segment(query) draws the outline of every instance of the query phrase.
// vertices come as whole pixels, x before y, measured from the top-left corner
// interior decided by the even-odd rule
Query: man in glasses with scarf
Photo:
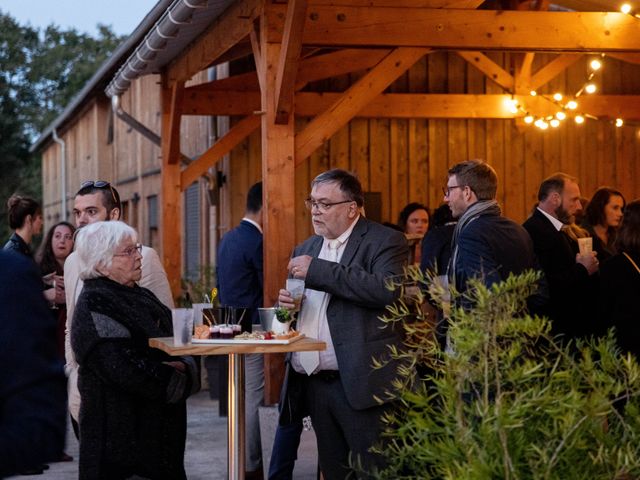
[[[95,222],[103,221],[120,220],[122,210],[119,193],[109,182],[100,180],[83,182],[74,199],[73,216],[78,229]],[[66,259],[64,267],[64,275],[67,315],[65,334],[66,371],[69,378],[68,383],[68,391],[69,411],[72,417],[74,429],[77,436],[77,422],[80,406],[80,397],[77,385],[77,374],[78,366],[70,342],[69,334],[76,302],[84,284],[79,277],[79,260],[75,252]],[[161,302],[169,308],[173,308],[174,304],[168,280],[158,254],[150,247],[142,246],[142,275],[138,284],[152,291]]]
[[[478,160],[469,160],[455,165],[449,169],[447,186],[443,189],[444,200],[449,206],[454,218],[458,219],[452,241],[452,254],[448,270],[449,282],[462,294],[466,291],[468,279],[480,278],[486,286],[506,279],[512,272],[517,274],[529,269],[535,269],[536,264],[532,240],[525,229],[513,221],[502,216],[500,207],[496,201],[497,177],[495,170],[487,164]]]

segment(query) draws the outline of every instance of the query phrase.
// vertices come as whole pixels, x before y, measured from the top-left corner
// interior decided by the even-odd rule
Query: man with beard
[[[596,298],[598,262],[594,252],[587,255],[579,255],[577,243],[564,232],[572,222],[574,214],[581,208],[580,199],[580,191],[576,178],[563,173],[556,173],[543,181],[538,192],[538,204],[532,215],[523,225],[532,238],[537,257],[548,281],[550,298],[547,315],[552,319],[554,333],[562,333],[568,339],[584,336],[594,332],[596,327],[591,318],[598,308],[594,303]]]

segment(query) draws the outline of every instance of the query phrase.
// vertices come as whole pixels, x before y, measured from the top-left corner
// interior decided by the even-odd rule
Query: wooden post
[[[181,117],[179,105],[184,86],[184,82],[178,82],[168,86],[164,75],[161,92],[162,114],[162,132],[161,143],[162,165],[161,175],[162,181],[162,223],[161,227],[162,243],[162,257],[164,266],[174,298],[179,295],[181,288],[180,284],[182,263],[182,218],[180,176],[180,131]]]
[[[264,243],[264,305],[271,306],[276,302],[279,290],[284,285],[287,274],[286,268],[295,240],[295,215],[294,196],[295,176],[294,113],[292,108],[287,122],[276,125],[276,74],[280,56],[280,44],[268,42],[269,30],[277,27],[266,20],[275,17],[263,14],[261,21],[259,42],[253,47],[261,49],[256,56],[258,73],[260,79],[262,119],[261,127],[263,195],[264,213],[263,223]],[[277,402],[281,386],[283,373],[283,354],[265,355],[265,400],[267,404]],[[265,12],[272,7],[271,1],[267,0],[265,4]],[[293,94],[292,89],[282,93]]]

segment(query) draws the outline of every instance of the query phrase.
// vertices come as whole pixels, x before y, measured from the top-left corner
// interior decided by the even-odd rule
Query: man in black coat
[[[592,318],[596,311],[598,261],[594,253],[587,255],[579,255],[577,243],[563,231],[564,227],[571,223],[577,210],[581,208],[579,187],[575,178],[563,173],[556,173],[543,181],[539,188],[537,208],[524,224],[534,243],[535,252],[549,284],[550,301],[547,312],[553,322],[553,332],[565,334],[567,338],[581,337],[596,331]]]
[[[62,362],[58,360],[55,341],[55,322],[49,312],[42,291],[42,282],[35,265],[31,260],[19,254],[0,251],[0,365],[0,466],[0,478],[20,472],[59,458],[64,446],[66,426],[66,382]]]
[[[527,233],[520,225],[502,216],[500,208],[496,200],[497,184],[497,176],[493,168],[482,161],[470,160],[453,166],[448,172],[447,186],[444,190],[444,199],[450,207],[453,217],[458,219],[452,241],[452,253],[448,273],[450,282],[462,294],[467,288],[467,281],[473,278],[480,278],[487,286],[506,279],[511,272],[517,274],[529,269],[535,269],[536,264],[532,241]]]

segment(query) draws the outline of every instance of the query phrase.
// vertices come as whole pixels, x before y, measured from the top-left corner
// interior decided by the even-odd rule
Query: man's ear
[[[112,221],[116,220],[119,220],[120,218],[120,208],[118,208],[116,207],[110,211],[108,216],[110,221],[111,219]]]

